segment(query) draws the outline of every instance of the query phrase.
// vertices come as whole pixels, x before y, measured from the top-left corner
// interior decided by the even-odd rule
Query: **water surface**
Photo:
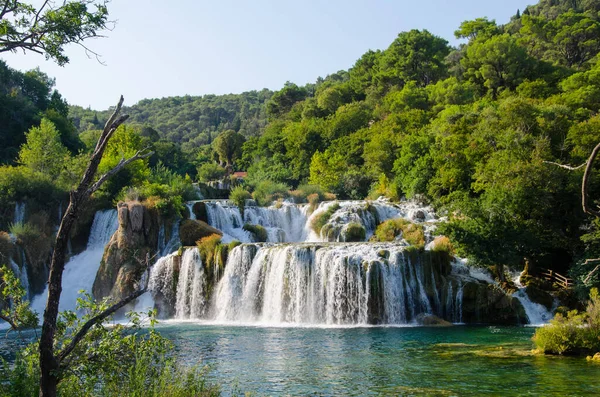
[[[210,365],[209,379],[219,383],[227,396],[234,388],[257,395],[289,395],[293,396],[314,395],[438,395],[443,396],[490,395],[600,395],[600,365],[580,358],[535,356],[531,354],[533,328],[511,327],[478,327],[460,326],[449,328],[392,327],[340,328],[293,328],[211,325],[192,323],[170,323],[159,326],[160,332],[174,340],[184,363]]]

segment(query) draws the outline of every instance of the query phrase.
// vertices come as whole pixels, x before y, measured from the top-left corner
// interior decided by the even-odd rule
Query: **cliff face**
[[[158,249],[159,232],[162,221],[156,209],[149,209],[138,202],[118,203],[118,212],[119,228],[105,248],[101,264],[95,279],[92,292],[97,300],[108,296],[118,299],[125,297],[135,290],[136,286],[146,266],[148,260],[152,260]]]

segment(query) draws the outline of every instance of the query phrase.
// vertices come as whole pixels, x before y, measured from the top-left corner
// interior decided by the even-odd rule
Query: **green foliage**
[[[228,130],[218,135],[213,143],[213,147],[218,156],[220,161],[228,165],[233,165],[236,160],[241,156],[242,146],[244,144],[245,140],[244,136],[232,130]]]
[[[157,209],[162,216],[169,217],[176,217],[183,211],[185,202],[197,199],[197,194],[192,183],[190,178],[185,178],[177,174],[173,171],[167,168],[160,162],[156,167],[152,168],[148,177],[141,185],[130,188],[120,195],[118,199],[127,201],[134,200],[138,200],[144,202],[148,207]]]
[[[26,138],[26,143],[21,147],[18,160],[20,164],[29,168],[36,172],[47,175],[52,179],[56,179],[61,172],[63,164],[67,158],[68,154],[68,150],[62,145],[58,131],[52,122],[45,118],[43,118],[39,127],[32,128],[25,134]]]
[[[213,234],[209,236],[204,237],[197,241],[197,245],[203,262],[209,267],[213,267],[216,262],[217,254],[221,251],[217,248],[219,248],[221,244],[221,236],[217,234]]]
[[[373,241],[388,242],[395,241],[400,236],[411,245],[419,249],[424,247],[425,243],[425,239],[423,226],[419,224],[415,224],[405,219],[397,218],[399,219],[390,219],[385,221],[378,226],[372,239]]]
[[[336,202],[328,206],[326,210],[314,215],[311,222],[311,228],[315,233],[320,234],[323,227],[327,224],[331,217],[335,212],[342,207]]]
[[[99,36],[99,32],[109,28],[108,10],[104,1],[67,1],[55,4],[46,2],[39,7],[20,1],[5,1],[6,5],[0,23],[0,52],[10,51],[15,52],[19,50],[30,51],[43,54],[47,59],[51,59],[61,66],[69,62],[69,59],[65,53],[65,46],[71,43],[80,43],[88,39]]]
[[[4,265],[0,267],[0,308],[5,307],[0,312],[0,319],[5,320],[9,320],[12,327],[16,327],[17,330],[27,328],[33,328],[37,327],[39,322],[37,314],[30,309],[28,300],[24,300],[27,293],[13,272]]]
[[[348,242],[360,242],[365,241],[366,235],[366,230],[360,223],[352,222],[347,224],[343,231],[343,241]]]
[[[584,354],[600,352],[600,296],[597,289],[593,288],[590,293],[590,299],[587,305],[586,311],[580,313],[576,310],[568,312],[566,316],[560,313],[556,314],[553,320],[550,321],[550,325],[543,327],[537,329],[533,339],[537,347],[541,352],[549,354]]]
[[[203,182],[207,182],[221,180],[225,176],[226,172],[224,168],[219,165],[215,163],[205,163],[199,166],[197,171],[198,175],[198,180]]]
[[[230,193],[229,200],[233,202],[239,209],[242,216],[243,217],[245,206],[246,200],[251,199],[252,195],[242,186],[237,186],[232,189]]]
[[[69,356],[68,367],[62,367],[58,374],[59,382],[58,393],[62,396],[110,396],[133,395],[168,396],[185,396],[190,395],[209,396],[218,395],[218,389],[204,381],[204,371],[196,368],[180,368],[173,353],[173,344],[154,329],[156,312],[151,311],[146,314],[128,313],[130,324],[113,324],[109,327],[110,318],[100,324],[95,324]],[[25,396],[37,394],[39,383],[39,354],[37,342],[28,346],[17,355],[14,365],[1,365],[0,370],[0,381],[4,387],[0,390],[0,396]],[[105,300],[96,304],[88,294],[78,299],[78,312],[84,314],[79,316],[73,312],[62,312],[57,324],[56,347],[59,351],[67,346],[84,323],[107,308],[110,302]]]
[[[268,234],[265,228],[262,225],[245,224],[242,229],[248,232],[253,236],[253,241],[256,242],[266,242],[268,239]]]
[[[269,180],[265,180],[260,182],[255,186],[253,191],[252,196],[260,206],[268,206],[272,204],[275,200],[279,199],[283,199],[287,197],[289,191],[289,187],[285,184],[274,182]]]

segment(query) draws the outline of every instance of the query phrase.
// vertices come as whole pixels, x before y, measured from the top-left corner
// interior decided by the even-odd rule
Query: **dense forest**
[[[142,164],[128,169],[100,192],[108,201],[130,194],[146,197],[159,196],[168,202],[165,211],[175,211],[182,198],[171,193],[186,190],[183,186],[193,180],[207,181],[221,178],[231,171],[247,171],[247,189],[263,197],[310,184],[337,195],[338,199],[415,198],[432,203],[449,220],[442,228],[462,254],[483,265],[501,264],[521,268],[526,264],[571,272],[574,277],[589,273],[582,260],[600,255],[598,223],[582,212],[580,190],[582,171],[570,171],[551,163],[575,165],[583,164],[600,138],[600,59],[600,0],[544,0],[519,12],[504,26],[485,18],[462,22],[454,34],[463,42],[457,47],[423,29],[401,32],[386,50],[367,51],[348,71],[340,71],[301,87],[291,82],[275,93],[265,90],[219,96],[191,96],[145,100],[125,109],[131,120],[112,152],[112,164],[125,154],[147,147],[155,154]],[[8,164],[0,174],[0,184],[7,186],[20,178],[15,173],[39,172],[20,188],[2,189],[0,200],[9,203],[29,188],[33,181],[46,179],[47,171],[28,161],[21,147],[42,119],[50,121],[71,165],[50,173],[64,194],[73,182],[63,174],[77,175],[81,154],[91,151],[90,145],[110,113],[68,105],[53,88],[53,80],[38,70],[22,73],[0,63],[2,163]],[[598,197],[600,179],[595,176],[590,185],[590,196]],[[41,123],[41,129],[51,129],[50,123]]]

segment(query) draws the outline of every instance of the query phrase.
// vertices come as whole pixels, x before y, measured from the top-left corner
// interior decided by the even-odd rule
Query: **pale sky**
[[[85,42],[87,46],[101,54],[105,67],[93,58],[89,59],[81,47],[74,45],[67,47],[71,63],[62,68],[34,53],[4,54],[0,56],[14,69],[27,70],[38,67],[56,80],[56,86],[69,103],[100,110],[115,104],[120,94],[124,95],[126,105],[132,105],[142,99],[174,96],[236,93],[263,88],[278,90],[288,80],[301,85],[314,81],[319,77],[350,67],[366,50],[386,49],[400,32],[412,29],[426,29],[456,45],[453,33],[462,21],[486,16],[502,24],[508,22],[509,18],[536,0],[422,0],[418,1],[398,0],[298,0],[294,1],[278,0],[196,0],[113,0],[109,5],[110,19],[117,20],[115,30],[105,33],[108,37]]]

